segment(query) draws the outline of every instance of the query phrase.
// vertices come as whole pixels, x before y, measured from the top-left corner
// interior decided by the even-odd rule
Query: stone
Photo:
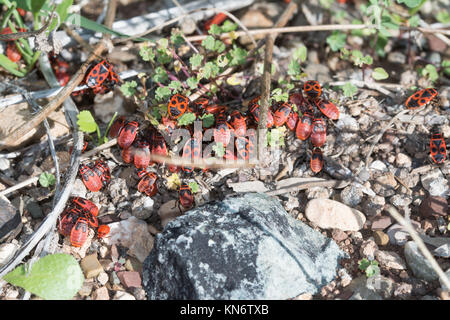
[[[376,244],[379,245],[383,246],[388,244],[389,242],[389,236],[385,233],[382,231],[378,230],[373,233],[373,236]]]
[[[125,288],[129,288],[133,287],[140,288],[142,285],[141,276],[140,278],[139,272],[133,271],[118,271],[117,274],[118,278],[119,278],[121,283],[123,284]]]
[[[381,275],[376,275],[368,278],[364,275],[357,278],[355,278],[349,286],[349,289],[353,291],[353,295],[348,300],[378,300],[387,299],[391,297],[394,291],[394,283],[392,280]]]
[[[437,293],[441,299],[442,300],[450,300],[450,293],[449,291],[445,291],[440,288],[438,288],[437,291]]]
[[[311,300],[313,299],[313,295],[310,293],[306,293],[302,294],[294,298],[293,300]]]
[[[400,209],[403,207],[406,207],[410,205],[412,201],[412,198],[408,196],[404,196],[397,194],[393,196],[389,200],[391,204]]]
[[[412,293],[412,285],[407,283],[401,282],[394,291],[393,296],[402,299],[407,299],[411,297]]]
[[[83,285],[82,286],[78,292],[79,295],[83,297],[85,297],[90,296],[93,289],[94,283],[92,282],[84,281]]]
[[[151,215],[153,211],[153,207],[154,201],[153,199],[147,196],[143,197],[140,197],[134,200],[131,206],[131,214],[137,218],[143,220],[148,219]]]
[[[93,300],[110,300],[108,289],[104,286],[95,290],[93,296]]]
[[[392,223],[392,218],[389,216],[377,216],[379,217],[375,217],[372,222],[371,227],[372,230],[383,230],[390,226]]]
[[[383,172],[384,172],[388,171],[387,167],[383,162],[379,160],[376,160],[372,162],[369,167],[372,170],[377,170]]]
[[[25,209],[29,212],[34,219],[40,219],[44,217],[44,216],[43,212],[41,208],[33,198],[26,197],[24,200]]]
[[[108,252],[108,248],[105,246],[101,246],[99,249],[99,253],[101,258],[106,258]]]
[[[102,271],[97,277],[97,281],[103,286],[108,282],[109,278],[107,273]]]
[[[439,216],[447,216],[449,211],[448,208],[448,204],[446,198],[438,196],[429,196],[423,200],[419,208],[419,213],[420,213],[422,217],[427,218]]]
[[[311,200],[312,199],[327,199],[331,196],[331,192],[332,192],[330,188],[320,187],[311,187],[313,188],[308,188],[305,193],[307,197],[307,199]]]
[[[360,211],[351,208],[337,201],[326,199],[314,199],[309,201],[306,207],[305,212],[307,218],[321,228],[326,229],[339,229],[343,231],[356,231],[362,229],[366,220],[365,216]]]
[[[392,269],[399,270],[404,270],[406,269],[406,265],[404,261],[396,252],[388,251],[384,251],[378,250],[375,254],[376,260],[379,262],[381,266]]]
[[[448,181],[443,175],[440,169],[436,167],[436,169],[429,171],[421,176],[421,182],[423,187],[428,191],[431,196],[448,197],[449,186]]]
[[[119,244],[127,248],[128,248],[128,254],[136,258],[140,261],[143,262],[153,247],[153,236],[148,231],[146,222],[135,217],[132,216],[127,219],[122,221],[109,224],[110,228],[110,232],[109,237],[104,239],[104,242],[108,245]]]
[[[392,63],[397,63],[403,65],[406,63],[406,57],[403,53],[396,51],[392,52],[390,52],[387,57],[387,60]]]
[[[86,197],[87,189],[82,180],[77,178],[74,183],[73,186],[71,194],[71,197],[80,197],[84,198]]]
[[[385,198],[381,196],[376,195],[375,197],[370,197],[365,200],[362,205],[362,209],[365,214],[369,216],[375,216],[381,213],[385,205]]]
[[[136,298],[132,295],[124,291],[116,291],[115,296],[114,294],[113,300],[136,300]]]
[[[162,227],[165,228],[168,223],[178,217],[182,215],[183,213],[180,209],[177,201],[175,200],[170,200],[162,205],[158,210],[158,214],[160,217]]]
[[[102,271],[103,273],[103,268],[101,264],[99,262],[97,258],[97,254],[95,252],[94,254],[88,255],[82,259],[80,265],[82,269],[84,272],[86,278],[92,278],[98,276]]]
[[[214,299],[224,300],[235,299],[289,299],[305,293],[314,294],[335,278],[339,259],[347,256],[334,242],[291,216],[285,211],[277,199],[263,194],[248,193],[226,198],[222,201],[214,201],[190,210],[184,215],[169,223],[163,231],[156,236],[155,245],[143,267],[143,285],[149,300],[162,299],[193,299],[197,300]]]
[[[353,184],[344,188],[341,192],[340,196],[343,203],[351,207],[355,207],[359,204],[360,204],[363,198],[363,194],[362,190]]]
[[[450,258],[450,241],[449,239],[449,243],[443,245],[438,247],[432,251],[433,255],[445,258]]]
[[[21,216],[18,210],[5,198],[0,196],[0,243],[9,237],[14,237],[21,231],[22,227]]]
[[[411,158],[407,155],[403,153],[397,153],[396,158],[396,164],[399,168],[400,167],[410,168],[412,163]]]
[[[378,247],[374,240],[370,239],[363,241],[363,243],[361,244],[359,252],[361,256],[370,260],[374,260],[375,256],[375,253],[378,249]]]
[[[131,291],[133,295],[136,299],[137,300],[146,300],[146,294],[144,289],[140,288],[131,288]]]
[[[414,241],[410,241],[405,244],[404,253],[408,267],[411,269],[415,277],[428,281],[433,281],[439,279],[437,274],[432,267],[430,263],[422,254],[418,248],[416,243]]]
[[[389,235],[389,240],[391,244],[399,245],[401,246],[405,244],[410,236],[408,232],[399,224],[393,224],[387,231],[388,237]]]
[[[263,193],[267,191],[268,191],[263,182],[256,180],[254,181],[249,181],[234,183],[227,183],[228,187],[232,188],[234,192],[240,193],[253,192],[258,192]]]
[[[20,247],[16,244],[12,243],[2,243],[4,244],[0,244],[0,267],[1,267],[7,263],[14,255],[19,248]]]
[[[62,252],[65,253],[72,255],[77,258],[81,259],[85,258],[86,254],[90,247],[95,234],[94,230],[91,228],[89,228],[89,233],[87,238],[84,244],[80,247],[76,247],[72,246],[70,240],[70,236],[65,237],[63,243]]]
[[[332,232],[332,237],[335,241],[339,242],[344,240],[348,238],[347,234],[343,231],[338,229],[333,229]]]

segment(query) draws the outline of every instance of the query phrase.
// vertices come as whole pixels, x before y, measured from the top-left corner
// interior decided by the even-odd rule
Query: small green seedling
[[[107,133],[108,135],[109,130],[117,115],[117,112],[114,114],[105,131],[105,133],[102,137],[99,127],[96,122],[90,111],[84,110],[79,113],[77,117],[78,119],[77,123],[81,131],[88,133],[98,132],[97,133],[97,145],[100,145],[105,143],[108,142]]]
[[[380,270],[378,264],[378,262],[374,260],[370,261],[368,259],[364,258],[358,262],[359,269],[363,271],[365,271],[367,277],[369,278],[376,275],[380,274]]]
[[[44,188],[49,187],[55,185],[56,181],[56,180],[55,176],[51,173],[46,172],[42,172],[39,178],[39,182],[41,186],[46,187]]]

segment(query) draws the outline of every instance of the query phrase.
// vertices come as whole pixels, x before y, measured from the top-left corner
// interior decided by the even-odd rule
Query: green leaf
[[[166,87],[158,87],[155,91],[155,98],[159,101],[163,101],[167,99],[171,96],[171,92],[170,88]]]
[[[201,45],[206,49],[212,51],[214,50],[215,44],[215,40],[213,36],[208,36],[202,41]]]
[[[2,54],[0,54],[0,66],[7,70],[9,72],[17,76],[22,77],[26,74],[25,73],[18,70],[19,69],[18,65],[10,60],[9,59],[9,58]]]
[[[30,292],[46,300],[68,300],[74,297],[81,287],[84,281],[83,273],[78,263],[75,258],[68,254],[57,253],[45,256],[34,263],[28,276],[23,264],[4,276],[4,280],[13,285],[21,287]]]
[[[221,68],[224,68],[229,62],[229,60],[227,56],[228,55],[222,54],[218,56],[216,60],[217,65]]]
[[[167,73],[164,68],[160,67],[157,67],[154,72],[154,75],[152,76],[152,80],[158,83],[163,83],[167,81],[168,80],[168,76]]]
[[[423,70],[422,68],[422,74],[423,76],[427,76],[432,82],[436,81],[439,77],[438,73],[435,66],[431,64],[427,64]]]
[[[209,30],[208,31],[209,34],[212,35],[218,35],[222,33],[222,29],[216,24],[212,24],[214,25],[211,25]]]
[[[236,23],[232,23],[230,20],[226,20],[221,27],[223,33],[231,32],[236,30],[238,26]]]
[[[199,191],[199,187],[197,183],[194,180],[193,182],[189,182],[189,186],[191,189],[192,193],[197,193]]]
[[[202,78],[209,79],[216,76],[217,75],[219,71],[219,67],[215,64],[212,62],[207,62],[203,68],[200,68],[200,70],[198,76],[200,76]]]
[[[291,60],[288,66],[288,75],[293,76],[299,75],[301,71],[301,68],[299,62],[296,60]]]
[[[383,80],[388,78],[389,76],[387,72],[382,68],[380,67],[378,67],[373,70],[372,77],[376,80]]]
[[[179,45],[183,43],[185,41],[182,35],[182,33],[179,29],[175,28],[174,27],[171,31],[171,35],[170,38],[171,42],[175,45]]]
[[[358,92],[358,88],[354,85],[351,83],[349,82],[342,86],[343,92],[346,97],[350,97],[351,98]]]
[[[195,53],[197,54],[193,54],[190,58],[189,61],[192,67],[197,68],[195,67],[200,67],[202,65],[204,57],[202,56],[204,55],[199,54]]]
[[[202,124],[204,128],[209,128],[214,125],[215,119],[214,115],[212,114],[207,113],[203,115],[199,118],[202,120]]]
[[[160,49],[167,49],[168,47],[168,39],[166,38],[162,38],[160,39],[156,42],[157,44],[157,48]]]
[[[199,82],[197,78],[191,77],[187,79],[186,80],[186,84],[192,89],[196,89],[198,85],[198,81]]]
[[[420,19],[419,15],[413,15],[408,21],[410,27],[418,27],[419,25]]]
[[[361,259],[358,263],[358,267],[361,271],[365,271],[370,264],[371,264],[369,260],[365,258]]]
[[[380,269],[377,262],[375,261],[373,261],[372,264],[367,267],[365,271],[367,277],[369,278],[376,275],[380,274]]]
[[[47,187],[54,185],[56,183],[56,179],[54,175],[52,173],[44,172],[40,175],[39,180],[40,186]]]
[[[248,55],[248,51],[235,45],[234,45],[232,50],[230,51],[229,55],[229,59],[231,60],[230,64],[231,66],[235,66],[243,64],[246,62],[246,59]]]
[[[182,90],[182,85],[180,81],[173,80],[169,83],[168,87],[174,91],[173,93],[176,93]]]
[[[96,131],[98,126],[97,125],[90,111],[84,110],[79,113],[77,117],[78,119],[77,123],[81,131],[88,133],[92,133]]]
[[[267,142],[270,147],[277,146],[281,146],[281,147],[285,145],[284,138],[284,133],[286,129],[286,127],[280,127],[278,128],[274,128],[267,132]]]
[[[63,0],[57,7],[55,11],[57,12],[60,18],[60,23],[63,23],[66,19],[68,15],[68,11],[69,7],[73,4],[73,0]],[[59,26],[56,24],[58,23],[58,19],[56,18],[54,18],[48,29],[50,31],[51,31]]]
[[[223,157],[225,153],[225,148],[222,142],[217,142],[212,148],[212,149],[215,153],[216,156],[220,158],[224,158]]]
[[[334,31],[331,35],[327,37],[326,41],[330,48],[333,52],[337,52],[338,51],[345,46],[346,42],[346,34],[343,33],[339,31]]]
[[[120,86],[120,89],[124,96],[129,97],[133,96],[136,92],[137,84],[137,82],[133,80],[134,81],[128,81],[124,83],[124,84]]]
[[[192,124],[196,119],[196,115],[195,114],[190,112],[185,112],[178,120],[178,125],[180,126],[184,126]]]
[[[157,54],[156,52],[157,60],[158,62],[163,65],[169,63],[173,60],[173,58],[170,51],[167,49],[163,48],[161,49],[157,49]]]
[[[154,57],[155,59],[155,53],[153,48],[147,45],[149,44],[145,43],[144,46],[142,46],[139,52],[139,53],[141,57],[144,61],[152,61],[153,63],[155,62]]]
[[[441,65],[441,67],[442,67],[445,74],[449,76],[450,76],[450,60],[444,60]]]
[[[16,2],[19,8],[21,8],[27,11],[30,11],[34,13],[38,13],[41,9],[44,4],[45,4],[46,0],[15,0],[11,2]]]
[[[307,49],[304,45],[300,45],[297,49],[295,49],[293,53],[293,57],[291,57],[295,60],[300,60],[301,62],[305,62],[307,57]]]
[[[442,10],[438,12],[436,16],[437,21],[441,23],[446,24],[450,23],[450,14],[448,10]]]
[[[69,14],[66,20],[67,22],[72,24],[78,27],[80,26],[83,28],[97,32],[99,32],[105,34],[109,34],[121,37],[129,37],[126,35],[108,28],[103,25],[91,20],[84,17],[78,14],[74,13],[70,14]],[[147,39],[138,38],[134,40],[143,41],[148,41]]]

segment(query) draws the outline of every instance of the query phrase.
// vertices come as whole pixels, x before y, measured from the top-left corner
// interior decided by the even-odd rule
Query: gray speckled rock
[[[5,198],[0,197],[0,242],[1,242],[9,237],[14,237],[19,233],[22,228],[21,216],[18,210]]]
[[[416,243],[412,241],[406,243],[404,249],[404,253],[408,267],[412,270],[413,273],[417,278],[429,281],[437,280],[439,277],[432,267],[429,261],[423,256],[418,247]]]
[[[338,267],[338,260],[346,255],[333,240],[329,239],[288,215],[277,200],[262,194],[252,193],[209,203],[189,211],[168,224],[162,233],[156,236],[154,247],[143,266],[143,283],[149,299],[223,299],[285,299],[294,297],[306,292],[314,294],[335,277]]]

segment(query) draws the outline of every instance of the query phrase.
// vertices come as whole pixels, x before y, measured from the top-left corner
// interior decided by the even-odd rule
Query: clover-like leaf
[[[178,120],[178,125],[180,126],[184,126],[192,124],[196,119],[196,115],[195,114],[190,112],[185,112]]]
[[[73,298],[81,287],[84,281],[83,273],[78,263],[74,257],[68,254],[57,253],[45,256],[41,258],[33,264],[28,276],[24,264],[18,267],[3,277],[3,279],[13,285],[21,287],[30,292],[46,300],[67,300]]]
[[[40,186],[47,187],[54,185],[56,183],[56,179],[54,175],[52,173],[44,172],[40,175],[39,180]]]
[[[212,148],[212,149],[217,157],[222,158],[224,156],[225,152],[225,148],[222,142],[217,142]]]
[[[120,88],[121,91],[124,96],[129,97],[133,96],[136,92],[137,84],[137,82],[133,80],[134,81],[128,81],[121,85]]]
[[[383,69],[384,68],[378,67],[373,70],[372,77],[376,80],[383,80],[388,78],[389,76],[389,74]]]
[[[197,193],[199,191],[199,187],[197,183],[198,182],[193,181],[191,182],[189,182],[189,186],[191,189],[192,193]]]
[[[354,85],[351,83],[349,82],[342,86],[343,92],[346,97],[350,97],[351,98],[358,92],[358,88]]]
[[[96,131],[98,126],[97,125],[90,111],[86,110],[80,112],[77,116],[77,119],[78,117],[77,123],[81,131],[88,133],[92,133]]]

